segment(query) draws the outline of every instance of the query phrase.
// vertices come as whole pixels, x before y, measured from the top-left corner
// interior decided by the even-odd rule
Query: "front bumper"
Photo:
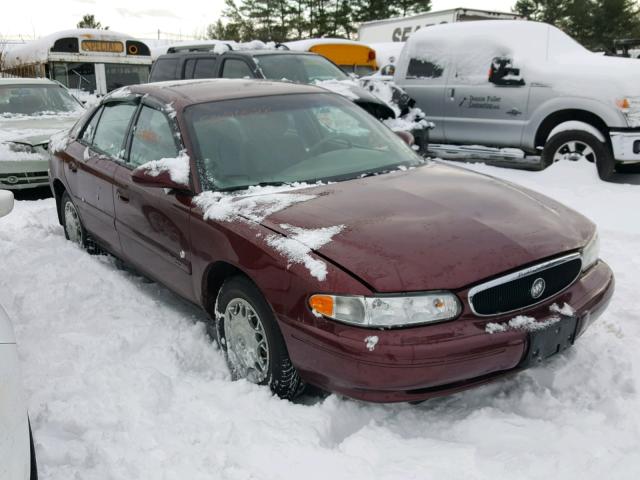
[[[19,190],[40,187],[48,185],[48,160],[30,160],[6,161],[0,159],[0,188],[11,190]]]
[[[305,381],[325,389],[366,401],[383,402],[418,401],[463,390],[521,370],[531,363],[529,352],[530,335],[521,329],[491,334],[485,330],[486,324],[507,322],[518,315],[525,315],[543,321],[557,315],[548,308],[554,303],[561,305],[568,303],[575,311],[575,335],[571,342],[583,333],[606,307],[614,291],[614,279],[610,268],[603,262],[599,262],[567,289],[541,304],[514,314],[490,317],[476,317],[466,305],[461,316],[454,321],[426,326],[389,330],[376,330],[354,327],[322,319],[315,322],[280,321],[292,361]],[[372,350],[366,339],[374,335],[379,339]],[[466,298],[466,292],[458,292],[461,298]]]
[[[640,129],[627,129],[625,130],[611,131],[610,136],[614,158],[617,162],[626,163],[635,163],[640,162]]]
[[[31,458],[27,411],[20,378],[16,344],[0,344],[0,479],[30,480],[30,465]]]

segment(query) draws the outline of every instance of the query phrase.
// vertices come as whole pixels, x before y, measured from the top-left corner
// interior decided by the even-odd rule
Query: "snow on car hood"
[[[13,142],[26,144],[32,146],[46,144],[50,136],[57,132],[70,129],[76,122],[82,112],[77,114],[69,115],[53,115],[31,116],[18,115],[16,116],[0,116],[0,142]]]
[[[565,252],[584,247],[595,228],[587,219],[558,203],[543,196],[490,177],[438,163],[431,163],[415,169],[317,187],[305,192],[316,194],[313,199],[291,205],[264,218],[262,224],[286,237],[291,233],[282,226],[291,225],[305,229],[314,229],[332,225],[345,225],[331,240],[313,251],[347,270],[378,292],[416,291],[438,289],[458,289],[503,272]]]

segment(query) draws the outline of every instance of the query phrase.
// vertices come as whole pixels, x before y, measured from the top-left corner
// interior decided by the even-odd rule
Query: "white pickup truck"
[[[499,148],[508,155],[514,148],[531,155],[540,155],[543,166],[562,159],[575,160],[585,158],[595,163],[601,178],[608,179],[620,163],[640,163],[640,62],[636,59],[608,57],[590,52],[557,28],[542,22],[504,21],[482,21],[432,26],[415,32],[406,43],[396,64],[394,80],[416,100],[417,104],[436,125],[430,133],[430,149],[446,148],[450,150],[456,145],[468,152],[480,145]]]

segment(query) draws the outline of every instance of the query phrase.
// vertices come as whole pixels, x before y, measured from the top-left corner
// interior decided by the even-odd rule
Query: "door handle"
[[[78,165],[76,161],[75,160],[71,160],[69,163],[69,167],[70,171],[75,173],[78,169]]]
[[[455,88],[451,88],[450,91],[450,98],[452,101],[455,97]]]
[[[119,200],[126,203],[127,202],[129,202],[129,197],[125,194],[119,189],[116,190],[116,195]]]
[[[522,113],[520,110],[514,107],[510,110],[506,112],[508,114],[514,116],[521,115]]]

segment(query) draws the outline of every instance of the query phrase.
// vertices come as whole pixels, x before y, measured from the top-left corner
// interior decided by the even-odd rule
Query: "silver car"
[[[0,188],[14,190],[38,187],[48,185],[48,155],[46,150],[51,135],[70,128],[84,112],[84,106],[70,94],[66,88],[56,82],[46,79],[0,78]]]

